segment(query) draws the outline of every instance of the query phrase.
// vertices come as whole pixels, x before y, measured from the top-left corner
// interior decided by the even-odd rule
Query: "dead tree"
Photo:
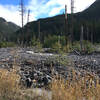
[[[80,44],[81,50],[82,52],[84,48],[83,47],[83,24],[81,27],[81,31],[80,40]]]
[[[91,43],[93,43],[93,31],[91,31]]]
[[[68,21],[66,20],[68,20],[67,15],[67,5],[65,5],[65,33],[66,37],[65,40],[67,45],[68,41],[68,39],[70,38],[69,35],[67,39],[67,36],[68,29],[67,25]]]
[[[30,33],[29,35],[30,31],[30,28],[28,22],[29,24],[30,14],[30,10],[28,10],[27,14],[28,12],[27,17],[27,26],[26,30],[27,28],[26,33],[27,31],[26,37],[26,41],[28,37],[29,41],[30,39]],[[28,45],[28,44],[27,40],[25,44]]]
[[[87,34],[86,38],[87,36],[87,42],[89,39],[89,30],[87,26],[86,31],[86,36]]]
[[[38,38],[40,42],[40,19],[38,22]]]
[[[21,15],[21,19],[22,29],[24,25],[24,4],[23,0],[20,0],[20,9]]]
[[[30,17],[30,10],[28,10],[27,21],[28,24]]]
[[[91,43],[95,42],[94,41],[94,37],[93,39],[94,35],[94,23],[91,23]]]
[[[21,19],[21,23],[22,27],[21,32],[22,33],[21,44],[23,47],[24,38],[24,34],[23,30],[24,24],[24,15],[25,9],[23,0],[20,0],[20,7]]]
[[[74,15],[73,17],[74,11],[74,0],[71,0],[71,29],[70,27],[71,35],[71,41],[73,44],[74,36]]]
[[[67,34],[67,5],[65,5],[65,34]]]

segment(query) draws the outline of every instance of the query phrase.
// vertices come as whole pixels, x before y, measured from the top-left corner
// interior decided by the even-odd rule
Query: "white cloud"
[[[21,26],[21,16],[19,10],[19,6],[7,5],[0,5],[0,17],[1,17],[5,18],[8,22],[12,22],[20,26]],[[34,14],[33,17],[31,14],[30,19],[30,21],[35,20]],[[26,16],[24,17],[25,21],[24,19],[24,23],[25,25],[27,21],[27,17],[26,19],[27,16]]]
[[[15,24],[19,24],[20,21],[19,18],[20,20],[19,13],[17,10],[18,7],[17,7],[10,5],[11,6],[7,5],[6,6],[0,5],[0,17],[2,17],[6,19],[7,21],[11,21],[17,23]]]
[[[69,14],[70,12],[70,1],[72,0],[48,0],[50,1],[44,0],[30,0],[27,6],[26,7],[26,8],[31,10],[30,19],[30,21],[36,20],[37,16],[38,18],[42,15],[45,15],[45,17],[50,16],[51,16],[61,13],[59,12],[63,9],[64,9],[66,3],[67,5]],[[10,21],[16,23],[16,24],[21,26],[21,17],[19,11],[19,6],[9,5],[0,5],[0,17],[2,17],[6,19],[8,21]],[[75,0],[75,12],[78,12],[84,10],[86,8],[96,0]],[[25,18],[24,23],[28,22],[27,21],[27,15],[25,15]]]
[[[61,7],[59,8],[58,6],[57,8],[53,8],[49,14],[49,16],[53,16],[60,13],[61,9],[64,9]]]
[[[94,0],[75,0],[75,12],[79,12],[87,8],[94,2],[96,1]]]
[[[62,9],[64,9],[65,5],[65,0],[48,0],[50,1],[45,0],[40,2],[40,0],[31,0],[29,3],[28,8],[31,9],[31,10],[35,17],[40,16],[44,14],[48,16],[53,16],[51,15],[59,14]],[[69,3],[70,4],[69,0],[67,0],[67,2],[69,9],[70,9]]]
[[[52,0],[46,1],[48,0],[41,0],[43,1],[39,0],[32,0],[29,2],[29,6],[28,7],[32,10],[32,14],[33,12],[36,17],[42,15],[43,14],[47,14],[47,16],[52,16],[60,13],[61,10],[64,9],[66,3],[67,5],[68,13],[72,12],[70,11],[71,7],[71,0]],[[74,11],[74,12],[78,12],[83,10],[92,4],[95,0],[74,0],[75,2],[74,8],[75,6]],[[46,2],[45,4],[43,3]],[[57,6],[58,5],[60,6]]]

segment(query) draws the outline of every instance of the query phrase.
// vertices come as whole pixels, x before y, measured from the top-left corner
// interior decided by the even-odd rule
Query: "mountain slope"
[[[82,12],[77,15],[82,18],[89,19],[89,20],[92,19],[93,20],[94,19],[98,20],[96,19],[100,19],[100,0],[96,0],[90,7],[86,9]]]
[[[0,17],[0,40],[8,39],[10,36],[11,35],[19,29],[20,27],[15,24],[11,22],[8,22],[4,19]]]
[[[49,35],[66,35],[70,34],[71,30],[71,16],[69,13],[68,17],[67,28],[66,26],[67,30],[67,33],[65,33],[65,24],[64,15],[59,15],[54,17],[48,18],[40,19],[36,21],[31,22],[26,25],[25,26],[23,32],[24,30],[24,37],[25,41],[29,41],[31,40],[33,36],[40,37],[41,41],[44,41],[45,37],[47,37]],[[74,40],[78,40],[80,39],[81,27],[83,24],[84,28],[84,37],[86,40],[87,29],[88,27],[89,41],[91,38],[91,33],[93,33],[94,39],[95,42],[100,41],[100,13],[99,14],[100,6],[100,0],[96,0],[91,6],[82,12],[76,13],[74,15],[74,23],[73,21],[74,27]],[[16,32],[16,37],[20,38],[20,40],[22,36],[21,31],[22,30],[20,30]],[[40,35],[39,32],[39,21],[40,23]]]

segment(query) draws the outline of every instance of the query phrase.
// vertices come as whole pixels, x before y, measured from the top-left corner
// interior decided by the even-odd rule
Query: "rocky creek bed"
[[[35,50],[32,48],[1,48],[0,51],[0,68],[5,68],[9,70],[15,67],[16,65],[18,70],[19,68],[19,73],[21,77],[21,81],[23,84],[24,85],[28,87],[32,86],[33,87],[42,87],[47,85],[53,80],[51,79],[55,77],[53,76],[60,76],[66,79],[69,77],[72,77],[72,71],[74,68],[76,75],[79,74],[81,76],[83,76],[88,73],[89,74],[93,74],[98,75],[99,78],[100,76],[100,54],[94,53],[90,55],[82,55],[70,54],[66,54],[63,56],[55,54],[47,53],[34,53]]]

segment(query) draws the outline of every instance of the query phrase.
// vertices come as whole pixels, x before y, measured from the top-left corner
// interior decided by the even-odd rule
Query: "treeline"
[[[23,35],[22,33],[22,29],[21,29],[15,33],[11,38],[10,40],[17,42],[22,42],[23,39],[23,42],[29,44],[29,43],[33,38],[34,36],[37,40],[38,39],[42,42],[40,43],[44,43],[44,40],[50,36],[55,36],[53,35],[60,36],[64,36],[68,38],[69,36],[70,38],[71,30],[70,16],[68,22],[66,27],[65,27],[64,16],[65,15],[60,15],[62,16],[58,16],[51,18],[43,19],[33,22],[27,24],[23,29]],[[98,20],[92,20],[78,19],[76,15],[74,17],[73,27],[74,41],[78,41],[80,40],[81,30],[82,25],[83,27],[83,37],[84,35],[83,39],[85,40],[88,40],[94,42],[99,42],[100,40],[100,20],[96,21]],[[39,23],[38,23],[40,20],[40,34],[39,31]],[[65,34],[65,28],[67,29],[67,31]]]
[[[73,23],[72,21],[70,13],[69,15],[68,13],[67,24],[65,24],[65,14],[55,16],[55,17],[40,19],[39,20],[28,23],[22,28],[20,29],[16,32],[13,35],[9,36],[9,39],[12,43],[12,41],[19,45],[22,44],[29,46],[33,45],[32,42],[35,41],[33,42],[37,41],[41,43],[43,47],[51,47],[53,46],[52,43],[54,44],[57,43],[58,42],[58,38],[59,36],[61,40],[59,40],[62,45],[65,44],[67,45],[71,39],[71,35],[73,31],[73,41],[80,41],[82,37],[83,40],[81,41],[90,41],[91,43],[100,42],[100,16],[99,12],[100,4],[100,0],[97,0],[96,2],[87,9],[84,11],[79,13],[75,13],[73,16]],[[61,41],[62,39],[64,42],[63,44]],[[73,25],[73,30],[72,27],[72,23]],[[56,42],[55,41],[56,39]]]

